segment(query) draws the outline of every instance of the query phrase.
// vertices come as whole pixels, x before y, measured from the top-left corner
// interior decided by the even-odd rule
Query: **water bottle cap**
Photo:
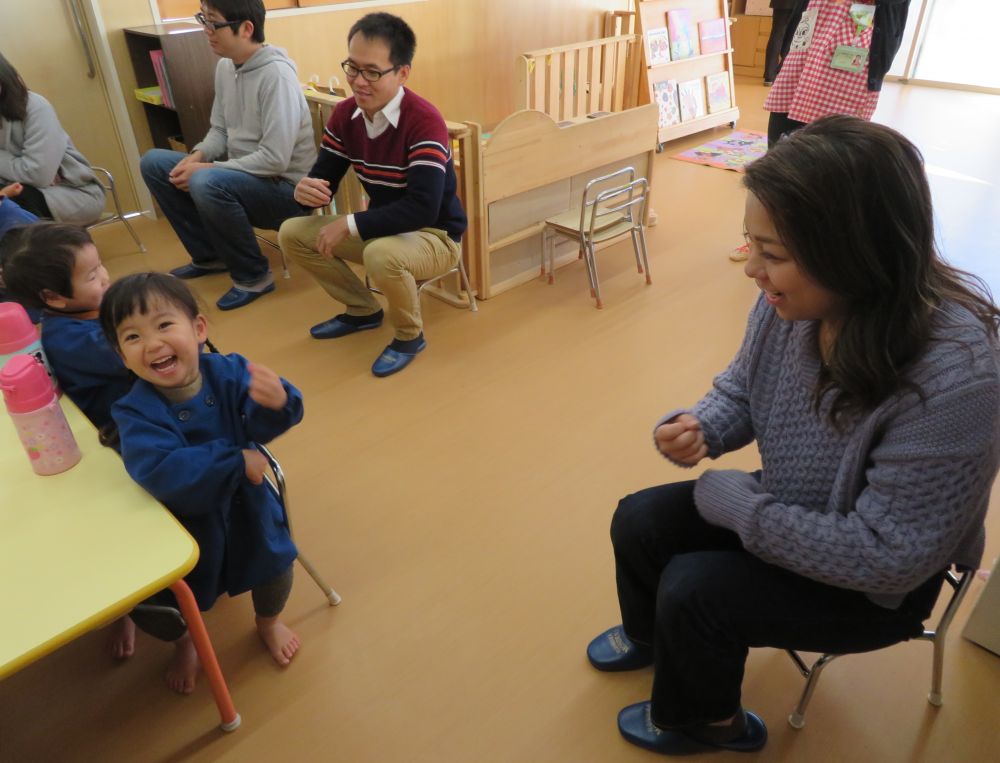
[[[11,302],[1,302],[0,307],[0,355],[9,355],[25,348],[38,339],[38,332],[24,308],[19,304]]]
[[[0,374],[0,385],[8,410],[12,413],[28,413],[42,408],[55,399],[55,391],[44,367],[35,357],[27,355],[15,355],[4,366]]]

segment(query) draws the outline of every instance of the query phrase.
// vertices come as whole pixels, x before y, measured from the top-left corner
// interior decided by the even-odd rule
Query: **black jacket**
[[[880,91],[885,76],[889,69],[900,46],[905,28],[910,0],[874,0],[876,11],[873,23],[873,33],[870,53],[867,86],[870,91]],[[808,4],[808,0],[797,0],[795,8],[788,24],[781,48],[782,59],[788,54],[792,40],[802,14]]]

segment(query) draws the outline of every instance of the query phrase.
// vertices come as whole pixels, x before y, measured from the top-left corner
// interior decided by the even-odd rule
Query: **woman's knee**
[[[612,543],[615,548],[624,548],[644,539],[648,539],[652,533],[651,511],[655,508],[645,495],[646,491],[640,491],[624,497],[619,501],[612,518],[610,530]]]
[[[698,619],[703,622],[716,622],[728,613],[742,609],[739,602],[747,597],[742,589],[747,552],[739,551],[698,551],[674,556],[662,571],[657,591],[656,619],[659,624]]]

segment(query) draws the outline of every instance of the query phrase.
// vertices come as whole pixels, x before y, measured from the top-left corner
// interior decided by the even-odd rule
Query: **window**
[[[157,0],[158,9],[162,20],[190,19],[200,10],[200,0]],[[348,2],[357,2],[357,0],[264,0],[265,10],[275,10],[302,7],[310,7],[341,4]]]

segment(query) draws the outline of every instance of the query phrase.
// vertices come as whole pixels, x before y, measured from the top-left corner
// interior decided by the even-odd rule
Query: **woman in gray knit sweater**
[[[16,69],[0,53],[0,186],[15,183],[20,184],[18,202],[22,208],[41,218],[83,225],[96,221],[104,210],[105,193],[84,156],[77,150],[59,122],[54,109],[44,97],[28,89]]]
[[[767,741],[762,720],[741,708],[741,684],[748,647],[768,647],[839,653],[874,650],[918,635],[934,604],[947,567],[977,567],[984,550],[984,515],[1000,457],[1000,312],[977,280],[946,265],[936,253],[930,192],[918,149],[895,130],[850,116],[820,119],[777,144],[747,169],[746,236],[751,249],[745,270],[761,289],[739,352],[696,406],[667,413],[654,430],[655,447],[674,464],[689,467],[757,441],[762,471],[707,470],[696,480],[650,488],[621,499],[611,526],[622,623],[593,639],[587,653],[597,670],[613,671],[655,666],[651,700],[623,709],[618,728],[628,741],[661,753],[681,753],[696,743],[736,750],[756,750]]]

